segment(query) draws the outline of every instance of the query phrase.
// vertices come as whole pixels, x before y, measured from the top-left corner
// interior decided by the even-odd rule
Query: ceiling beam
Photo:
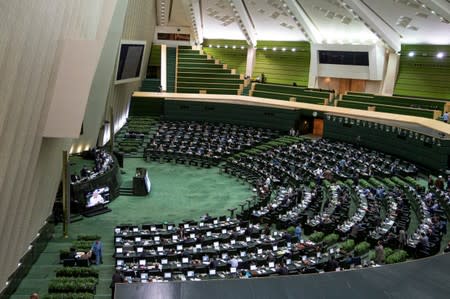
[[[377,14],[371,9],[361,0],[339,0],[345,8],[355,16],[359,18],[369,30],[370,30],[381,40],[389,47],[393,49],[394,51],[399,52],[401,48],[401,36],[390,26]]]
[[[298,1],[294,0],[282,0],[283,9],[291,16],[296,24],[300,29],[309,41],[315,43],[322,43],[324,39],[320,32],[310,18]]]
[[[200,0],[190,0],[189,3],[189,12],[191,20],[191,25],[194,36],[195,42],[199,45],[203,43],[203,27],[201,13]]]
[[[160,0],[158,2],[157,0],[158,7],[157,8],[158,24],[161,26],[166,26],[168,22],[169,18],[171,4],[171,0]]]
[[[252,24],[250,17],[245,6],[244,5],[242,0],[229,0],[230,5],[233,11],[235,20],[242,32],[246,39],[248,44],[253,47],[256,47],[257,43],[257,36],[256,31]]]
[[[420,4],[423,7],[429,10],[429,12],[435,15],[440,18],[442,22],[449,23],[450,23],[450,8],[449,1],[445,0],[416,0],[416,2]]]

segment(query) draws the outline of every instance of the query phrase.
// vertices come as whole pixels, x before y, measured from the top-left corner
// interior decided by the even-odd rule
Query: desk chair
[[[226,209],[230,212],[230,218],[234,218],[234,213],[237,208],[230,208]]]

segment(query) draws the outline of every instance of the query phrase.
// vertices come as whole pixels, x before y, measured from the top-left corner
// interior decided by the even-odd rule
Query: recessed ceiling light
[[[243,49],[246,47],[242,46],[239,48]]]
[[[436,55],[436,57],[440,59],[444,57],[444,52],[438,52]]]
[[[292,48],[291,51],[294,52],[296,51],[296,48]]]
[[[414,57],[415,56],[415,52],[411,51],[408,53],[409,58],[410,57]]]
[[[286,51],[286,48],[282,48],[282,51]]]
[[[228,48],[228,45],[223,46],[226,48]]]
[[[236,49],[236,45],[233,45],[232,48],[235,49]]]
[[[275,47],[273,47],[272,50],[275,51],[278,49]]]
[[[267,49],[267,47],[263,47],[263,50],[266,51]]]

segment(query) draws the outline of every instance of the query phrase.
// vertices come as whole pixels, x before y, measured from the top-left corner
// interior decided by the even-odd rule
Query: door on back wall
[[[366,87],[366,82],[365,80],[355,79],[339,79],[339,94],[344,94],[348,91],[359,92],[364,92]]]
[[[317,118],[315,118],[313,124],[313,134],[314,136],[318,136],[322,137],[323,135],[324,123],[323,119]]]

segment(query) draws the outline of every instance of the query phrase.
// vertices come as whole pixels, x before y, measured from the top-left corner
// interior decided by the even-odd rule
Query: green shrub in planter
[[[293,226],[291,226],[287,228],[287,232],[291,235],[293,236],[295,233],[295,227]]]
[[[94,299],[94,294],[90,293],[54,293],[52,294],[48,294],[43,297],[43,299]]]
[[[71,256],[70,250],[60,250],[60,260],[62,260],[70,258],[70,254]]]
[[[322,232],[316,232],[312,233],[309,237],[309,241],[310,240],[313,242],[317,243],[321,241],[324,237],[324,233]]]
[[[345,184],[351,187],[353,186],[353,180],[351,179],[347,179],[345,182]]]
[[[355,246],[355,241],[353,239],[350,239],[346,240],[341,246],[341,250],[342,248],[345,252],[349,252],[353,250]]]
[[[81,277],[79,278],[89,277],[98,278],[99,274],[98,270],[92,268],[86,267],[65,267],[56,271],[56,277]]]
[[[354,249],[355,253],[356,256],[360,256],[368,252],[369,252],[370,248],[370,244],[368,242],[364,241],[356,245]]]
[[[397,250],[394,252],[385,259],[387,260],[385,260],[387,264],[392,264],[396,263],[403,262],[408,258],[408,255],[406,251],[402,250]]]
[[[384,248],[384,252],[385,258],[386,258],[394,253],[394,250],[390,248],[386,247],[388,248]]]
[[[95,291],[98,279],[96,278],[73,278],[62,277],[56,278],[51,280],[48,287],[48,292],[51,293],[95,293]]]
[[[94,241],[86,241],[82,240],[78,241],[79,240],[72,242],[72,247],[76,248],[77,251],[83,251],[85,252],[90,250],[92,246],[93,242]]]
[[[329,246],[335,244],[339,239],[339,235],[334,233],[330,233],[332,234],[329,234],[323,238],[323,242],[327,245]]]
[[[396,184],[390,179],[388,178],[384,178],[382,179],[385,184],[389,187],[392,188],[396,186]]]

